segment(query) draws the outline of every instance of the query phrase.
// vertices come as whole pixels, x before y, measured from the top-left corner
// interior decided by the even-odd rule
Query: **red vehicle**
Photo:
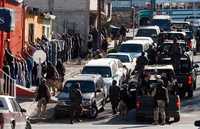
[[[31,129],[31,125],[30,122],[26,116],[26,113],[25,115],[26,110],[21,108],[19,104],[17,102],[14,97],[8,96],[6,96],[0,95],[0,129]]]

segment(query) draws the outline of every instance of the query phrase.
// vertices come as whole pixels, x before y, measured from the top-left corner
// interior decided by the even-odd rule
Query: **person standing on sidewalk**
[[[82,93],[80,89],[80,83],[75,83],[77,84],[72,85],[70,91],[70,99],[72,103],[71,103],[70,122],[72,125],[74,122],[74,116],[79,123],[80,121],[80,119],[79,119],[82,109],[82,105],[81,107],[82,101]]]
[[[46,111],[47,105],[47,104],[49,101],[51,96],[50,93],[48,86],[46,84],[46,80],[44,79],[42,79],[41,83],[38,88],[37,90],[36,101],[38,102],[37,107],[38,108],[37,111],[38,116],[41,117],[42,114],[43,116]]]
[[[117,112],[117,108],[119,103],[120,97],[120,87],[117,86],[117,81],[115,80],[113,80],[112,85],[109,90],[109,97],[111,102],[113,113],[114,114],[118,113]]]
[[[59,83],[58,90],[59,92],[62,88],[62,84],[64,80],[65,72],[65,68],[61,59],[59,59],[56,67],[57,70],[59,75]]]

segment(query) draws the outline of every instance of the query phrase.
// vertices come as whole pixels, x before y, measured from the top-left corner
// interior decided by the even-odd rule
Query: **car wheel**
[[[176,122],[180,121],[180,113],[176,113],[174,117],[174,121]]]
[[[54,118],[55,119],[59,119],[60,118],[60,114],[56,111],[54,111],[53,119]]]
[[[14,120],[12,121],[11,122],[11,129],[15,129],[16,124]]]
[[[92,106],[92,107],[89,113],[89,118],[93,119],[97,117],[98,114],[98,110],[96,105]]]
[[[25,129],[32,129],[31,123],[28,121],[27,120]]]

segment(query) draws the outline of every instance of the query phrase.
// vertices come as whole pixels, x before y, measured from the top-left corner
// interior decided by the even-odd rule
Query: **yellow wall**
[[[29,24],[34,24],[34,42],[35,40],[35,39],[40,38],[41,38],[41,37],[43,34],[43,26],[48,26],[50,29],[50,33],[49,31],[50,35],[52,30],[51,27],[52,29],[52,25],[51,22],[50,18],[48,23],[47,20],[40,17],[27,14],[26,16],[25,25],[25,41],[28,42],[29,32]],[[50,37],[49,38],[50,40]]]

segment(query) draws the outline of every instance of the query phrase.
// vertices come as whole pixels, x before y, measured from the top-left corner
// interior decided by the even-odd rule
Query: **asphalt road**
[[[143,129],[156,129],[154,128],[161,129],[165,128],[172,129],[196,129],[198,128],[194,126],[194,121],[199,119],[200,113],[200,83],[199,78],[197,84],[197,89],[194,93],[194,97],[191,99],[184,100],[182,103],[181,114],[181,118],[180,122],[167,125],[163,126],[157,126],[153,125],[150,123],[137,123],[135,120],[135,112],[133,109],[129,114],[127,120],[121,120],[118,116],[118,115],[113,116],[111,111],[111,107],[110,104],[107,104],[104,112],[99,113],[98,117],[96,119],[92,119],[82,118],[82,122],[73,124],[74,125],[69,124],[69,120],[68,118],[64,118],[57,120],[53,120],[46,122],[34,124],[32,124],[33,129],[67,129],[65,128],[74,129],[79,129],[77,128],[84,129],[106,129],[104,128],[113,129],[130,129],[134,128]],[[200,55],[196,56],[195,57],[195,61],[200,61]],[[80,67],[79,69],[76,68],[76,72],[80,71]],[[72,71],[74,69],[68,68]]]

